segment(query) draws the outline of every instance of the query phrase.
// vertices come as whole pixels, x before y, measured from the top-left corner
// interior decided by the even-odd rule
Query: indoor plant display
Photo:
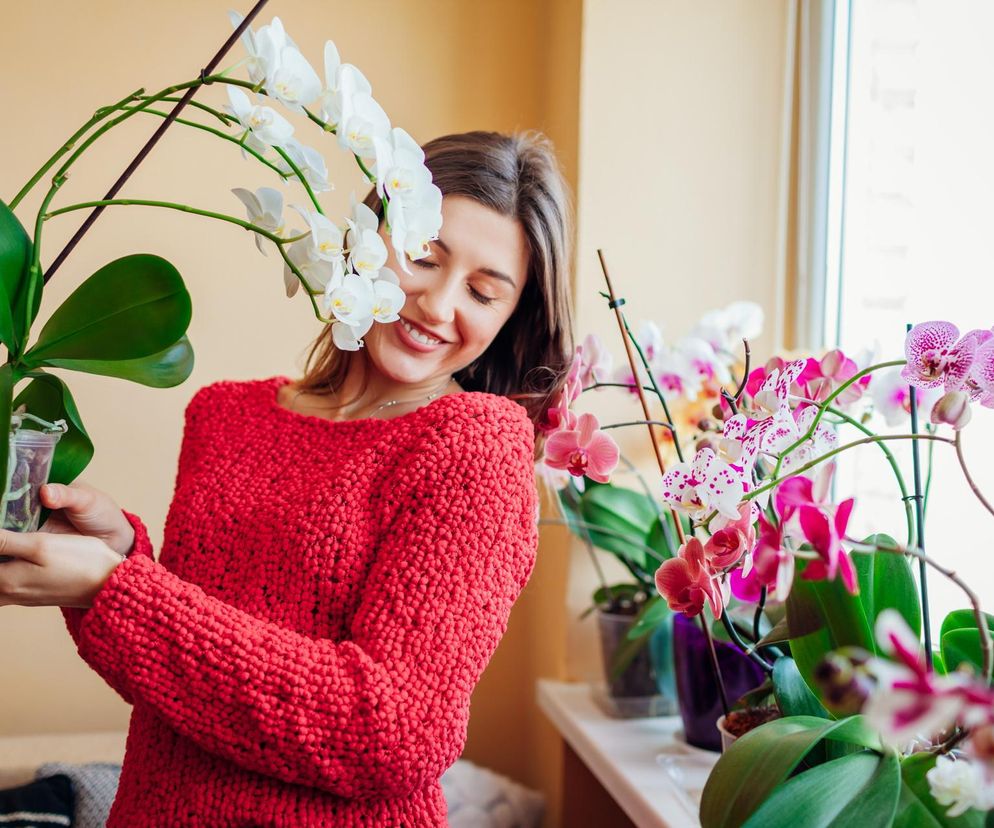
[[[608,280],[607,296],[622,328],[633,368],[643,369],[677,449],[685,439],[690,450],[674,464],[664,464],[658,440],[652,440],[661,475],[661,504],[678,515],[679,548],[654,574],[658,590],[673,610],[701,621],[702,636],[712,637],[712,618],[769,677],[746,698],[749,707],[777,717],[739,735],[719,760],[704,791],[701,814],[703,826],[838,825],[983,825],[994,804],[994,691],[991,687],[993,618],[984,614],[968,582],[923,549],[924,494],[916,448],[921,441],[954,450],[972,491],[993,516],[994,508],[971,479],[963,450],[963,432],[975,407],[994,407],[994,330],[960,331],[949,322],[925,322],[908,330],[905,357],[864,367],[837,350],[816,359],[773,360],[758,368],[746,371],[722,391],[722,405],[689,436],[678,435],[657,370],[626,323]],[[832,491],[834,464],[839,454],[859,448],[878,452],[894,473],[895,495],[906,504],[903,543],[883,533],[853,539],[848,526],[857,501]],[[934,649],[927,605],[914,576],[926,584],[925,566],[960,585],[970,606],[945,618]],[[885,415],[907,408],[911,423],[904,433],[876,434],[867,424],[870,397]],[[915,456],[914,483],[910,487],[888,443],[910,440]],[[655,421],[640,382],[637,386],[647,427]],[[930,422],[921,430],[917,417],[928,409]],[[842,438],[849,428],[860,433],[846,443]],[[682,533],[682,517],[693,521]]]
[[[6,346],[7,360],[0,368],[0,432],[10,432],[12,410],[24,410],[38,421],[65,424],[66,428],[53,453],[48,480],[71,483],[89,462],[94,450],[67,384],[47,369],[60,368],[118,377],[158,388],[179,385],[192,372],[193,354],[186,332],[191,316],[191,300],[179,272],[167,261],[151,254],[130,254],[112,261],[87,278],[46,321],[32,344],[29,340],[45,285],[102,209],[111,205],[150,206],[181,211],[249,230],[262,252],[270,244],[282,258],[286,294],[291,297],[302,283],[316,318],[331,325],[336,346],[356,350],[374,321],[393,322],[404,300],[396,274],[383,266],[388,255],[373,211],[353,199],[351,214],[341,226],[328,218],[316,194],[330,189],[322,151],[333,144],[349,153],[383,201],[392,247],[416,260],[428,254],[427,241],[436,237],[441,224],[441,195],[424,163],[423,151],[404,130],[394,126],[372,95],[370,84],[356,66],[342,62],[332,41],[325,44],[323,79],[311,66],[277,19],[255,32],[248,26],[266,1],[260,0],[245,20],[231,12],[234,34],[198,77],[147,95],[142,88],[102,108],[66,141],[9,202],[0,201],[0,341]],[[294,183],[306,204],[293,205],[302,220],[300,229],[289,229],[280,189],[232,189],[248,214],[248,220],[177,203],[145,199],[115,199],[115,194],[166,129],[174,123],[217,138],[285,183]],[[57,207],[55,201],[72,168],[91,145],[116,126],[136,116],[165,120],[105,198]],[[69,244],[43,273],[43,230],[50,219],[79,210],[94,211]],[[28,232],[14,213],[39,184],[43,193]],[[315,124],[321,144],[316,148],[301,143],[288,116]],[[213,72],[228,49],[240,37],[248,56],[222,72]],[[4,488],[9,492],[20,461],[8,464],[9,443],[0,440],[0,468],[9,469]],[[5,528],[36,526],[39,517],[6,510]],[[191,101],[196,90],[213,85],[227,103],[222,105]],[[240,66],[248,72],[247,81],[229,76]],[[186,107],[194,113],[187,119],[176,117]],[[176,104],[169,113],[158,108],[165,103]],[[287,116],[263,103],[274,101]],[[23,380],[31,380],[15,395],[15,387]],[[32,476],[32,487],[45,482]]]

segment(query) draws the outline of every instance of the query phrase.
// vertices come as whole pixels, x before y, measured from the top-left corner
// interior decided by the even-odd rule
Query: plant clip
[[[625,304],[626,300],[622,297],[609,301],[608,306],[611,309],[615,309]]]

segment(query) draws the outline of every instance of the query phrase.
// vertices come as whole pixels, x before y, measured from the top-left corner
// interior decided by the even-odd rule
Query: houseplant
[[[404,300],[396,275],[383,266],[388,256],[371,210],[356,202],[341,227],[328,218],[316,194],[330,189],[322,151],[301,143],[290,120],[261,101],[274,101],[291,117],[305,118],[317,127],[322,140],[352,154],[360,171],[382,198],[392,247],[416,259],[427,255],[427,241],[436,237],[441,223],[441,193],[431,181],[420,147],[400,127],[393,127],[358,67],[342,62],[332,40],[324,46],[324,79],[315,72],[277,18],[255,32],[249,25],[266,1],[260,0],[246,18],[230,13],[236,31],[198,77],[147,95],[142,88],[100,109],[55,152],[9,202],[0,201],[0,339],[8,355],[0,370],[0,433],[10,432],[13,410],[15,432],[45,423],[65,429],[48,461],[48,475],[30,472],[30,485],[11,490],[13,476],[24,463],[44,455],[30,446],[8,463],[16,443],[40,440],[41,431],[0,442],[0,469],[8,470],[3,484],[6,528],[21,529],[38,524],[37,488],[47,480],[71,483],[89,462],[94,450],[67,384],[51,368],[114,376],[154,387],[173,387],[188,378],[193,366],[193,349],[186,335],[192,311],[189,293],[177,269],[161,257],[139,253],[116,258],[87,278],[46,321],[32,344],[30,340],[45,285],[102,209],[112,205],[146,206],[176,210],[250,230],[261,252],[271,244],[281,256],[286,294],[291,297],[302,283],[316,318],[331,325],[336,346],[356,350],[374,321],[392,322]],[[283,192],[269,187],[232,190],[248,213],[248,220],[179,203],[113,197],[165,130],[173,123],[219,139],[282,180],[299,186],[307,206],[294,205],[302,220],[302,229],[291,229],[283,214]],[[73,166],[91,145],[113,128],[139,115],[164,121],[105,198],[55,208],[54,203]],[[89,219],[45,272],[42,267],[45,223],[78,210],[92,210]],[[44,190],[37,213],[25,227],[14,213],[38,184]],[[240,39],[248,55],[224,71],[214,71],[232,43]],[[224,90],[226,106],[191,100],[195,92],[211,85]],[[232,71],[245,67],[249,80],[233,78]],[[177,117],[184,107],[195,113],[186,119]],[[165,103],[176,104],[169,113],[158,108]]]

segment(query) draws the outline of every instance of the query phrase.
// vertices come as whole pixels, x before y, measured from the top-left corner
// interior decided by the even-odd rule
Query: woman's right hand
[[[45,523],[38,531],[56,533],[77,533],[99,538],[120,555],[125,556],[131,551],[134,541],[134,529],[116,502],[107,494],[87,484],[76,481],[69,484],[45,484],[40,488],[41,503],[52,511]]]

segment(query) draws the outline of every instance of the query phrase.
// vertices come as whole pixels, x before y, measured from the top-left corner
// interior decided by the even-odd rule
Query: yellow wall
[[[594,250],[602,246],[635,322],[645,313],[678,335],[707,307],[749,297],[772,309],[784,0],[475,0],[368,0],[360,7],[302,0],[275,0],[262,19],[278,14],[318,69],[324,39],[333,37],[346,60],[361,65],[390,116],[419,139],[474,128],[546,130],[555,141],[569,180],[579,186],[578,331],[599,331],[621,354],[616,329],[596,291],[602,287]],[[307,345],[319,329],[302,297],[285,300],[280,268],[236,229],[173,213],[140,208],[115,208],[105,214],[44,293],[42,320],[94,269],[126,252],[149,251],[173,260],[186,279],[195,303],[190,335],[198,355],[194,374],[178,389],[150,389],[117,380],[65,373],[97,449],[83,477],[143,517],[157,546],[173,486],[184,407],[196,389],[214,380],[300,374]],[[184,0],[143,6],[140,17],[124,0],[96,0],[86,5],[52,0],[6,8],[0,68],[5,129],[0,131],[0,196],[8,200],[57,145],[97,108],[142,85],[150,90],[193,77],[229,31],[223,5]],[[533,703],[536,676],[597,678],[599,666],[591,625],[576,620],[594,585],[591,567],[560,528],[544,529],[538,565],[511,618],[508,632],[475,694],[466,757],[544,790],[551,800],[546,826],[557,825],[561,758],[557,736]],[[0,734],[125,728],[129,709],[78,659],[56,609],[7,607],[0,610],[3,669],[0,675]],[[219,142],[175,126],[121,194],[179,201],[238,214],[230,187],[272,185],[272,180]],[[78,166],[59,198],[60,205],[100,196],[159,121],[148,118],[109,136]],[[337,189],[322,200],[341,209],[360,180],[345,159],[331,148],[327,154]],[[65,216],[45,228],[47,263],[78,224]],[[628,400],[597,399],[601,419],[636,413]],[[645,436],[639,432],[623,439],[627,452],[644,460]],[[40,193],[17,210],[23,221],[32,221]],[[204,102],[224,102],[223,89],[199,93]],[[299,125],[302,140],[316,144],[318,135]]]

